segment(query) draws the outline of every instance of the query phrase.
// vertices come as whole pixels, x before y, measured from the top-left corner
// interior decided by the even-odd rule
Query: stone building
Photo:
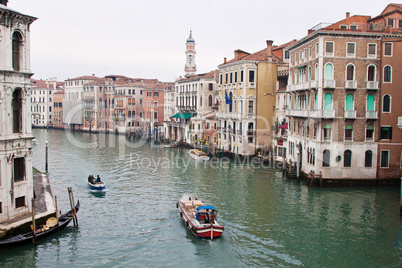
[[[219,95],[219,112],[217,112],[219,145],[226,151],[245,156],[256,154],[256,149],[269,148],[273,143],[273,138],[272,131],[275,121],[276,90],[279,86],[278,73],[281,69],[287,69],[285,50],[286,46],[272,47],[273,41],[266,41],[267,45],[265,49],[254,53],[249,53],[242,50],[235,50],[233,59],[226,62],[226,57],[223,64],[219,65],[219,85],[218,89]]]
[[[7,7],[7,1],[3,0],[0,3],[0,31],[1,35],[0,50],[0,71],[1,75],[0,82],[0,170],[0,221],[3,221],[32,212],[31,200],[34,196],[33,189],[32,156],[32,141],[30,103],[30,93],[31,83],[30,78],[32,75],[30,67],[30,25],[37,19],[29,15],[25,15]]]
[[[382,65],[387,61],[398,69],[400,65],[391,58],[387,59],[383,56],[385,45],[384,40],[388,40],[390,31],[387,27],[372,26],[371,16],[351,16],[346,12],[346,18],[334,24],[320,24],[309,30],[308,35],[299,40],[288,48],[290,55],[290,62],[289,79],[287,89],[288,96],[286,113],[289,123],[287,145],[288,152],[287,159],[296,162],[300,162],[301,170],[307,173],[311,171],[322,174],[323,178],[352,179],[375,179],[377,175],[379,152],[379,142],[382,138],[380,121],[382,93],[388,86],[390,91],[396,91],[392,88],[398,85],[398,81],[394,84],[384,85],[384,74],[389,69]],[[396,32],[392,34],[392,40],[400,40],[401,34]],[[386,116],[396,126],[397,116]],[[389,134],[384,134],[387,144],[390,140]]]

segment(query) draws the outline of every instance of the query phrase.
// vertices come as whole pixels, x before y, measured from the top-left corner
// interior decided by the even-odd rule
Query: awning
[[[196,113],[178,113],[172,116],[171,117],[171,118],[175,118],[186,119],[190,118],[196,115]]]
[[[289,128],[288,127],[288,123],[286,123],[280,126],[278,126],[278,128],[285,129]]]
[[[305,65],[297,67],[297,69],[306,68],[307,66],[308,65]]]

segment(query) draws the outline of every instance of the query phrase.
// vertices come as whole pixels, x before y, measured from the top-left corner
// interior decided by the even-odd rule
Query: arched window
[[[375,81],[375,77],[376,69],[374,65],[370,65],[368,68],[367,77],[367,81]]]
[[[365,167],[372,167],[372,151],[369,150],[365,152]]]
[[[331,63],[328,63],[325,65],[324,80],[333,80],[333,65]]]
[[[99,105],[98,103],[100,109],[102,106],[102,98],[99,99]]]
[[[352,153],[350,150],[346,150],[344,153],[344,167],[351,167],[351,163]]]
[[[213,99],[212,95],[209,95],[208,100],[208,105],[211,106],[213,105]]]
[[[375,111],[374,108],[374,95],[371,94],[367,96],[367,108],[366,106],[367,111]]]
[[[375,24],[371,23],[369,25],[369,30],[374,30],[374,25]]]
[[[131,118],[131,111],[128,111],[128,118]]]
[[[391,99],[390,95],[384,95],[383,100],[383,112],[391,112]]]
[[[322,166],[325,167],[329,167],[330,165],[330,151],[328,150],[324,150],[323,155],[323,162]]]
[[[347,124],[345,127],[345,140],[352,140],[353,138],[353,128],[351,124]]]
[[[315,65],[314,80],[318,80],[318,64]]]
[[[13,133],[18,133],[22,132],[22,91],[21,89],[17,89],[13,92],[12,99],[13,119]]]
[[[200,108],[202,105],[202,96],[200,96]]]
[[[354,65],[350,64],[348,66],[347,64],[346,76],[346,80],[351,81],[355,80],[354,79]]]
[[[392,80],[392,70],[391,66],[388,65],[384,67],[384,82],[389,82],[389,84]]]
[[[367,125],[366,130],[366,140],[373,140],[374,136],[373,133],[374,135],[374,129],[373,125]]]
[[[346,111],[350,111],[354,110],[353,99],[353,94],[349,94],[351,93],[347,94],[346,98],[345,109]]]
[[[324,140],[330,140],[331,138],[331,126],[330,124],[326,124],[323,129],[324,129],[323,136]]]
[[[328,93],[326,95],[325,93],[324,104],[324,110],[332,110],[332,94]]]
[[[20,71],[21,53],[22,35],[18,32],[14,32],[12,38],[12,64],[14,71]]]

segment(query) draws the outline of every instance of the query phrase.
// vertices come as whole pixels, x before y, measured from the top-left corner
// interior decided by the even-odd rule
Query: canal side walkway
[[[56,211],[54,202],[49,181],[47,174],[42,173],[34,168],[33,171],[33,183],[35,195],[36,196],[34,201],[35,211],[35,218],[37,222],[42,222],[40,221],[45,220],[50,216],[54,216]],[[32,223],[32,214],[28,213],[0,223],[0,239],[12,231],[16,228],[26,229],[27,224],[30,226]],[[27,202],[31,202],[28,199]]]

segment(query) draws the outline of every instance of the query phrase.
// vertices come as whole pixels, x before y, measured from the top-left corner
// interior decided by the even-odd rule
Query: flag
[[[228,97],[226,90],[225,92],[225,96],[226,104],[232,104],[232,100]]]
[[[217,101],[218,106],[220,106],[220,103],[218,98]]]

